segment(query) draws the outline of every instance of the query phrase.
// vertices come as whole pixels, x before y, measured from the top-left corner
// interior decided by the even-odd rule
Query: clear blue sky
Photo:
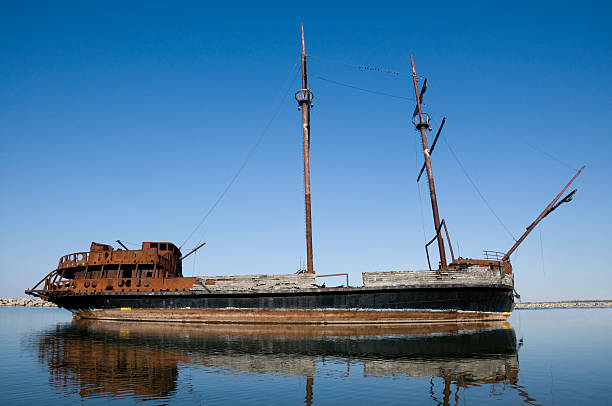
[[[329,80],[402,97],[413,97],[411,77],[358,69],[354,65],[379,67],[405,73],[410,71],[409,54],[414,55],[419,73],[430,79],[425,108],[438,124],[446,114],[445,137],[476,185],[516,238],[581,165],[588,167],[574,185],[580,190],[574,201],[547,218],[513,257],[517,290],[528,300],[612,297],[612,275],[608,263],[610,217],[612,55],[612,10],[609,2],[495,2],[469,3],[312,2],[247,3],[157,2],[4,2],[0,14],[0,189],[0,267],[3,276],[0,296],[19,296],[53,268],[62,254],[87,250],[91,241],[113,243],[117,238],[134,243],[159,240],[181,244],[226,187],[272,117],[278,112],[239,178],[185,248],[205,240],[209,244],[184,264],[185,274],[294,273],[305,256],[300,114],[292,95],[301,85],[292,68],[299,57],[299,23],[305,24],[311,90],[316,94],[312,118],[312,192],[315,268],[320,273],[350,272],[352,284],[361,284],[361,271],[425,269],[424,239],[434,235],[425,182],[419,190],[414,179],[423,159],[416,132],[410,122],[414,102],[337,85]],[[441,140],[433,156],[441,214],[447,221],[454,245],[463,257],[481,257],[483,249],[506,251],[514,242],[480,198],[453,157],[445,141]]]

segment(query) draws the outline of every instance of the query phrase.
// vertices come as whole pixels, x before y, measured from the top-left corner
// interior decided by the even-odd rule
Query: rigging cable
[[[195,274],[195,270],[197,257],[198,252],[197,251],[194,253],[192,273],[192,278]],[[200,240],[196,246],[200,244],[201,242],[201,240]]]
[[[416,182],[417,186],[417,193],[419,200],[419,204],[421,219],[422,230],[423,234],[424,244],[427,244],[427,240],[425,227],[423,210],[422,197],[420,186],[420,182]],[[418,144],[417,137],[413,137],[414,138],[415,156],[415,170],[418,170],[418,166],[419,162],[418,157],[419,156],[418,151]]]
[[[415,101],[415,99],[413,98],[396,95],[391,94],[383,92],[367,89],[344,83],[329,79],[317,75],[315,78],[332,83],[350,88],[374,94],[381,95],[404,100]]]
[[[289,81],[293,78],[294,81],[299,69],[294,73],[300,62],[299,60],[292,67],[288,76],[284,83],[283,90],[279,95],[280,96],[278,104],[272,116],[262,130],[256,141],[247,153],[247,155],[238,169],[225,188],[197,225],[181,245],[179,248],[180,250],[185,244],[191,238],[207,219],[228,192],[244,169],[254,154],[273,122],[277,116],[290,89]]]
[[[491,212],[495,217],[499,223],[505,230],[516,243],[517,240],[508,228],[502,221],[485,198],[467,172],[465,168],[460,161],[454,151],[451,147],[449,142],[444,134],[441,135],[449,149],[449,150],[456,161],[469,181],[485,204]]]
[[[125,240],[121,240],[122,243],[134,246],[141,246],[141,244],[130,242]]]
[[[561,165],[566,167],[570,169],[574,172],[578,172],[578,168],[575,167],[561,160],[550,153],[532,144],[525,140],[523,140],[523,142],[535,150],[545,155],[561,164]]]
[[[403,72],[386,68],[379,67],[362,64],[358,64],[350,63],[333,58],[322,57],[313,55],[308,55],[308,57],[330,62],[337,63],[364,71],[377,72],[382,73],[386,73],[391,74],[397,76],[408,76],[412,77],[412,72]]]
[[[544,256],[542,238],[542,227],[541,225],[538,227],[539,233],[540,251],[541,255],[541,259],[542,269],[544,276],[546,276],[545,265],[544,260]]]

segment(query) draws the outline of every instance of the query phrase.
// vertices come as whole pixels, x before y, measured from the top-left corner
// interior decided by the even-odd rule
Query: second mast
[[[437,200],[431,163],[428,143],[426,131],[429,126],[429,119],[425,120],[423,118],[424,113],[422,111],[420,98],[418,88],[418,78],[412,56],[410,56],[412,67],[414,88],[417,106],[418,122],[414,122],[416,128],[420,131],[429,186],[431,202],[436,232],[436,236],[439,250],[440,264],[440,269],[443,270],[447,268],[447,264],[443,239],[441,235],[441,226],[438,209]]]

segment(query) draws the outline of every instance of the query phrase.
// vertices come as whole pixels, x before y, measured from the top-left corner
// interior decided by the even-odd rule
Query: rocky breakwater
[[[578,301],[571,301],[549,302],[531,302],[515,303],[515,309],[549,309],[572,308],[597,308],[612,307],[612,300],[580,300]]]
[[[58,307],[54,304],[40,299],[30,298],[0,298],[0,306],[11,307],[48,307],[53,308]]]

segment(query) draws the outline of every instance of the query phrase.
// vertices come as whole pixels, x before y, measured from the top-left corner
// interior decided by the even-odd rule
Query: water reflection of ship
[[[39,360],[49,368],[52,384],[68,392],[76,392],[83,397],[114,396],[140,398],[154,398],[167,395],[175,390],[178,373],[177,363],[181,361],[188,361],[187,357],[179,352],[157,351],[152,355],[148,347],[124,342],[126,332],[118,331],[115,338],[110,334],[104,334],[88,336],[82,329],[75,325],[66,325],[56,330],[52,330],[41,334],[37,338]]]
[[[321,360],[333,360],[335,365],[346,363],[346,371],[337,373],[349,376],[351,366],[362,364],[364,377],[394,377],[431,378],[431,398],[443,404],[458,400],[459,389],[501,383],[516,389],[525,402],[533,403],[518,382],[519,363],[515,333],[508,322],[450,325],[398,326],[327,326],[293,327],[287,326],[163,325],[136,323],[89,321],[82,320],[40,335],[37,340],[39,359],[49,367],[54,383],[60,387],[76,386],[81,396],[126,396],[138,398],[169,396],[176,390],[180,364],[209,367],[218,372],[296,376],[306,377],[306,404],[312,403],[314,379]],[[444,385],[439,400],[434,391],[434,378],[442,378]]]

